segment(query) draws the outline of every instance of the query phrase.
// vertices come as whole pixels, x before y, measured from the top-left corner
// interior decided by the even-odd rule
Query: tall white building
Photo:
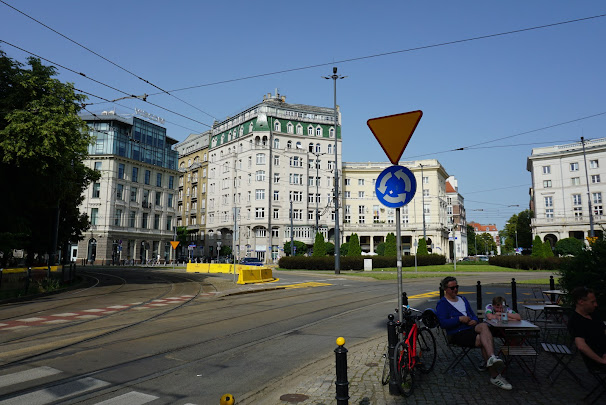
[[[111,111],[98,115],[81,116],[88,124],[90,133],[96,138],[95,144],[90,146],[85,164],[101,173],[101,178],[90,185],[84,194],[84,200],[79,208],[81,212],[88,214],[91,226],[77,246],[77,258],[100,264],[115,263],[126,260],[138,263],[152,259],[171,260],[171,245],[176,215],[177,152],[171,149],[177,141],[167,136],[165,127],[135,116],[120,116]]]
[[[416,253],[418,240],[425,235],[430,252],[452,257],[456,248],[456,257],[466,256],[467,249],[463,200],[456,188],[456,179],[449,176],[443,166],[435,159],[399,163],[412,171],[417,181],[417,190],[414,198],[405,206],[401,208],[401,226],[403,251],[405,255]],[[373,253],[377,245],[385,241],[387,233],[391,232],[395,233],[395,209],[384,207],[376,197],[375,183],[378,176],[391,163],[379,162],[357,163],[344,162],[343,167],[343,201],[344,235],[347,241],[354,232],[358,235],[363,253]]]
[[[273,259],[281,256],[284,243],[291,240],[291,214],[294,239],[312,245],[314,241],[316,221],[316,206],[319,210],[318,225],[326,240],[334,239],[334,207],[333,196],[335,167],[341,167],[341,134],[340,125],[335,125],[333,108],[286,103],[286,98],[276,93],[264,96],[263,101],[213,126],[209,150],[206,237],[207,250],[211,257],[215,257],[220,246],[231,246],[238,257],[256,257],[265,261],[271,249]],[[335,165],[335,135],[339,157]]]
[[[531,208],[536,216],[532,221],[532,230],[534,235],[539,235],[543,241],[549,240],[553,246],[560,239],[571,237],[583,240],[590,234],[590,213],[589,206],[591,202],[591,212],[596,236],[602,236],[606,220],[603,209],[603,200],[606,196],[606,185],[602,180],[606,180],[606,138],[585,141],[585,156],[581,142],[532,149],[532,154],[527,159],[527,169],[531,174],[532,181],[531,196]]]

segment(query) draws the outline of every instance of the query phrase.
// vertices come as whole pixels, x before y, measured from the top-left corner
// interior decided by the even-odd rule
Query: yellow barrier
[[[198,263],[187,263],[186,270],[187,272],[206,273],[222,273],[233,274],[233,264],[220,264]],[[259,268],[258,266],[244,265],[236,264],[236,273],[239,274],[242,269],[252,269]]]
[[[257,283],[274,281],[272,269],[267,267],[249,266],[244,266],[242,267],[249,267],[245,269],[244,268],[239,271],[239,277],[237,283],[238,284]]]
[[[6,268],[8,269],[3,269],[3,273],[7,274],[12,273],[25,273],[27,272],[27,268]],[[39,266],[41,267],[31,267],[32,271],[38,270],[42,270],[47,271],[49,267],[43,266]],[[51,266],[51,272],[56,272],[61,271],[62,267],[63,266]]]

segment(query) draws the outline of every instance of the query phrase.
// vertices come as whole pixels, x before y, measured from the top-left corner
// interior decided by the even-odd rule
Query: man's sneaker
[[[494,355],[492,355],[487,361],[486,367],[490,368],[494,367],[498,370],[502,369],[504,367],[504,363],[503,360],[498,357]]]
[[[481,361],[478,366],[478,370],[482,372],[486,371],[487,369],[486,362],[482,361]]]
[[[498,375],[494,378],[490,378],[490,382],[494,385],[505,390],[510,390],[512,389],[512,385],[508,382],[506,380],[503,376],[499,375]]]

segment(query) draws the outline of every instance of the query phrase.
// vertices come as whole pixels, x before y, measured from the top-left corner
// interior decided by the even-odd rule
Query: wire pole
[[[587,188],[587,193],[589,213],[590,231],[590,237],[594,237],[594,226],[592,208],[590,191],[589,186],[589,182],[587,166],[584,137],[581,137],[581,140],[584,160]]]

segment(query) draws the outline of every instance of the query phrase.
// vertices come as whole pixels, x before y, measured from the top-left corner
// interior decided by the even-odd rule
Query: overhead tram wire
[[[163,89],[155,84],[143,78],[105,57],[85,46],[54,29],[22,11],[9,4],[3,0],[0,0],[0,2],[28,18],[43,26],[48,29],[93,54],[142,81],[161,91],[160,93],[155,93],[155,95],[160,94],[167,94],[171,96],[185,104],[214,119],[217,120],[217,118],[203,110],[180,98]]]
[[[357,57],[293,68],[285,69],[277,71],[246,76],[238,78],[222,80],[214,82],[168,90],[170,92],[175,92],[230,83],[264,77],[299,71],[312,69],[322,67],[359,61],[369,59],[422,50],[427,49],[440,47],[503,36],[524,32],[549,28],[562,25],[586,21],[594,19],[606,17],[606,13],[592,16],[558,22],[554,23],[491,34],[433,44],[393,51]],[[152,93],[149,95],[157,95],[162,93]]]
[[[210,125],[179,113],[151,102],[146,99],[148,98],[134,95],[97,80],[82,73],[67,67],[29,51],[8,42],[0,39],[0,43],[4,43],[47,62],[53,65],[58,66],[75,74],[83,77],[96,83],[104,86],[125,95],[129,98],[138,99],[153,106],[186,119],[193,121],[209,128],[213,127]],[[77,90],[83,93],[96,97],[107,102],[113,103],[118,100],[110,100],[82,90]]]

